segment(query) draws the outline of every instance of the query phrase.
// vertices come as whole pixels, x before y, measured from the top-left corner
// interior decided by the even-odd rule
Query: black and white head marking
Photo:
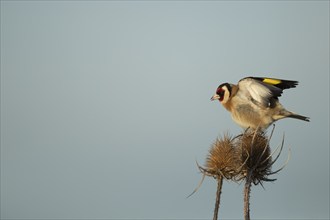
[[[219,99],[220,102],[225,103],[228,101],[231,95],[232,88],[230,84],[228,83],[224,83],[220,85],[219,86],[216,91],[216,94],[219,95],[220,98]]]

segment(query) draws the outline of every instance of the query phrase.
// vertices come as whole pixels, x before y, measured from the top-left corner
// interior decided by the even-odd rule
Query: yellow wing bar
[[[282,81],[278,79],[269,78],[265,78],[264,77],[263,82],[268,84],[275,85],[280,84]]]

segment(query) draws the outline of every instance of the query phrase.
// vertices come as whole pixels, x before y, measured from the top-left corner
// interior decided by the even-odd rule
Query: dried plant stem
[[[222,176],[218,176],[217,179],[217,185],[216,200],[215,204],[214,215],[213,220],[217,220],[218,218],[218,214],[220,203],[220,199],[222,188],[223,181],[223,177]]]
[[[246,179],[244,190],[244,219],[246,220],[250,220],[250,196],[252,181],[249,174],[248,175]]]

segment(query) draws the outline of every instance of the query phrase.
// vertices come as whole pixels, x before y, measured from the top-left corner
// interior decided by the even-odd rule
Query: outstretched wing
[[[282,93],[284,89],[295,88],[298,83],[297,81],[285,80],[272,78],[252,77],[246,77],[239,81],[238,85],[240,94],[248,98],[253,100],[251,101],[255,101],[263,106],[268,107],[270,104],[272,99],[276,99],[281,96]]]

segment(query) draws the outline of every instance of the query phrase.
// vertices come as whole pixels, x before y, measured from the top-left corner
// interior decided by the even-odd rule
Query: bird
[[[215,93],[211,98],[212,101],[217,100],[222,104],[224,108],[230,112],[233,120],[241,127],[246,129],[265,130],[272,124],[278,120],[285,118],[293,118],[309,122],[311,118],[286,110],[279,101],[279,98],[285,89],[295,88],[298,84],[298,81],[273,78],[259,77],[250,77],[252,76],[240,79],[237,85],[229,83],[223,83],[218,86]]]

